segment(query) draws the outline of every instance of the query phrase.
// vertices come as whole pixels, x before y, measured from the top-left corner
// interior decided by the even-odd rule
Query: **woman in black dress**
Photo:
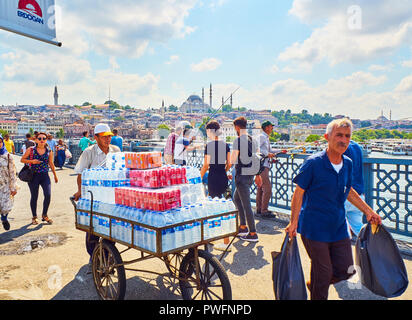
[[[203,178],[207,171],[209,171],[208,178],[208,192],[210,197],[215,198],[215,197],[222,198],[228,187],[228,179],[227,172],[230,168],[230,149],[227,143],[219,139],[221,132],[219,123],[216,121],[210,121],[206,126],[207,135],[211,141],[207,143],[205,150],[204,164],[201,170],[201,177]]]

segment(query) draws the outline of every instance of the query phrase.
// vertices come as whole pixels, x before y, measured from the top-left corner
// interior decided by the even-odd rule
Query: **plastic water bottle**
[[[178,248],[184,246],[185,240],[185,229],[183,225],[175,227],[175,244],[176,248]],[[180,208],[177,208],[172,210],[173,213],[172,213],[175,217],[175,224],[183,222],[182,211]]]
[[[221,234],[226,234],[230,233],[230,228],[229,224],[230,222],[230,218],[229,214],[226,215],[221,217]],[[226,200],[221,200],[221,204],[224,209],[225,209],[224,212],[228,212],[228,205]]]
[[[167,251],[172,250],[176,248],[175,239],[175,230],[174,228],[170,228],[162,231],[162,250],[163,252]],[[163,215],[163,226],[171,225],[175,223],[175,221],[171,211],[164,211],[162,217]]]
[[[135,225],[134,228],[134,245],[138,246],[139,247],[143,247],[143,239],[144,241],[143,229],[139,225]],[[132,221],[139,222],[137,223],[142,223],[143,211],[143,210],[135,208],[133,208],[133,216]]]
[[[200,212],[203,206],[202,204],[194,204],[196,205],[192,205],[191,208],[192,218],[197,220],[193,223],[193,228],[192,239],[193,243],[196,243],[201,241],[201,221],[200,223],[201,216],[201,212]]]
[[[193,243],[193,223],[188,223],[184,225],[184,245],[188,245],[192,243]],[[193,219],[191,212],[191,208],[188,206],[186,206],[182,208],[181,213],[183,222],[187,222]]]
[[[147,228],[143,228],[144,238],[143,244],[143,248],[144,248],[150,251],[153,251],[153,244],[152,231],[154,230]],[[151,225],[151,221],[152,217],[151,218],[152,212],[147,210],[143,218],[143,224],[145,224],[149,226]]]

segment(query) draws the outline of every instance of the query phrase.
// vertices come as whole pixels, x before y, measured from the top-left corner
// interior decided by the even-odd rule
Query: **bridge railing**
[[[412,243],[412,159],[403,159],[373,158],[365,157],[363,164],[363,175],[365,187],[365,200],[382,218],[385,225],[392,233],[402,235],[409,238]],[[274,164],[270,173],[270,178],[272,186],[272,194],[269,205],[272,209],[279,210],[284,214],[290,215],[292,197],[295,190],[295,185],[292,181],[299,171],[301,166],[308,155],[297,154],[295,155],[282,155],[278,155],[278,161]],[[197,151],[193,151],[188,158],[188,164],[200,168],[203,164],[204,156],[203,152]],[[252,203],[256,203],[256,194],[257,190],[256,185],[252,185],[251,194]],[[232,191],[234,187],[232,184]]]

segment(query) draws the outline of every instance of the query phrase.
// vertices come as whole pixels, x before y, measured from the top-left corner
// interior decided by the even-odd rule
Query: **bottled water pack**
[[[146,210],[115,204],[110,204],[98,201],[93,201],[93,214],[92,225],[95,233],[110,237],[110,224],[111,226],[111,237],[116,240],[132,245],[132,234],[133,232],[134,245],[153,252],[157,252],[156,243],[157,232],[153,229],[133,224],[120,220],[119,218],[146,225],[150,227],[163,228],[161,236],[162,244],[162,253],[202,241],[201,240],[201,223],[200,219],[205,218],[203,223],[204,233],[204,239],[209,239],[232,233],[236,231],[236,214],[228,214],[222,217],[212,218],[214,216],[222,213],[235,211],[235,207],[232,201],[228,200],[216,199],[208,198],[201,202],[162,212],[158,211]],[[90,214],[83,211],[90,211],[91,200],[81,198],[77,205],[77,221],[79,225],[89,226],[90,220]],[[110,215],[111,218],[100,216],[99,213]],[[174,225],[184,223],[180,226]],[[190,221],[191,223],[183,224]]]

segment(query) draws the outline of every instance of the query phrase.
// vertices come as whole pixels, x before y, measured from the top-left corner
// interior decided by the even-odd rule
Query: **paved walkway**
[[[85,233],[74,229],[74,210],[68,198],[76,191],[76,179],[71,169],[66,168],[58,172],[59,184],[52,183],[52,199],[49,215],[56,222],[52,225],[40,224],[36,226],[30,225],[31,217],[29,206],[30,193],[27,185],[20,182],[21,189],[15,199],[15,206],[10,216],[11,230],[6,232],[0,228],[0,299],[50,299],[65,300],[98,299],[90,274],[86,272],[89,257],[84,246]],[[231,251],[222,262],[227,272],[232,285],[233,299],[242,300],[273,300],[272,269],[271,252],[279,250],[283,240],[285,223],[263,220],[256,220],[260,241],[255,244],[249,244],[236,239]],[[167,269],[159,259],[141,262],[133,266],[135,268],[160,272],[163,276],[126,271],[127,281],[126,299],[164,299],[177,300],[182,298],[167,276]],[[356,278],[350,282],[343,282],[330,288],[329,298],[335,300],[358,300],[385,299],[372,294],[366,288],[356,289]],[[309,278],[310,264],[302,243],[299,238],[299,245],[305,277]],[[130,250],[122,257],[126,259],[139,258],[139,251]],[[412,286],[398,299],[407,300],[412,299]],[[412,275],[412,261],[405,255],[405,261],[409,274]],[[30,243],[34,240],[38,240],[39,248],[31,250]],[[39,198],[39,215],[41,215],[42,194]],[[220,251],[215,250],[211,253],[219,255]],[[125,248],[118,245],[119,250]],[[19,169],[21,164],[17,163]]]

